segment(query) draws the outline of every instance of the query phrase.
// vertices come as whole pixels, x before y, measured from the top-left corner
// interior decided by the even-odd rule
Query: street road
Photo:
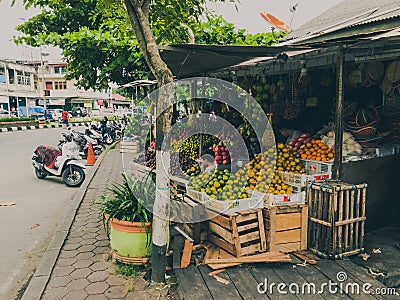
[[[7,202],[16,202],[15,206],[0,206],[0,299],[14,299],[17,292],[28,280],[33,273],[42,256],[58,225],[63,219],[63,213],[67,211],[71,201],[78,189],[74,188],[68,188],[59,177],[48,177],[42,180],[36,178],[31,161],[35,148],[39,145],[45,145],[56,146],[61,137],[61,133],[67,130],[62,128],[54,128],[52,129],[40,129],[29,131],[21,131],[0,133],[0,203]],[[76,131],[84,131],[77,126]]]

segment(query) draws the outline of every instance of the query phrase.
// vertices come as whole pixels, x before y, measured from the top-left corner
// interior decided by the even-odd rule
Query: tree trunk
[[[167,107],[161,115],[159,111],[157,112],[156,129],[156,193],[155,202],[153,208],[153,233],[152,237],[153,241],[152,250],[152,282],[165,282],[166,258],[166,246],[168,238],[169,214],[169,197],[170,155],[169,151],[161,152],[161,146],[163,141],[163,137],[168,133],[171,127],[171,123],[172,107]],[[169,83],[173,82],[173,75],[163,60],[161,59],[155,39],[150,27],[149,18],[149,0],[124,0],[125,4],[138,41],[139,46],[150,69],[157,80],[159,87]],[[165,103],[172,103],[168,98],[171,94],[166,93],[158,98],[157,109],[161,109],[166,106]]]

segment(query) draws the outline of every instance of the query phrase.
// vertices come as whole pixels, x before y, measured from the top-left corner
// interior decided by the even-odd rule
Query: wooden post
[[[336,105],[335,128],[335,139],[334,158],[334,162],[332,172],[332,179],[336,180],[340,179],[341,174],[342,160],[342,155],[343,133],[343,112],[344,90],[343,79],[344,57],[343,50],[339,49],[338,53],[337,62],[337,98]]]

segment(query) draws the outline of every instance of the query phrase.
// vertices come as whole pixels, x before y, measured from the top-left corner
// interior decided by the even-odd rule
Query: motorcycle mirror
[[[71,127],[70,126],[66,129],[71,130]]]

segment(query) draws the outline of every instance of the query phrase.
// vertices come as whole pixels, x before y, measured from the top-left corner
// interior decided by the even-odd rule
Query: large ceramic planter
[[[109,218],[110,228],[110,241],[111,247],[114,252],[120,256],[127,257],[148,257],[151,253],[151,223],[149,222],[146,223],[123,221],[113,218]]]

